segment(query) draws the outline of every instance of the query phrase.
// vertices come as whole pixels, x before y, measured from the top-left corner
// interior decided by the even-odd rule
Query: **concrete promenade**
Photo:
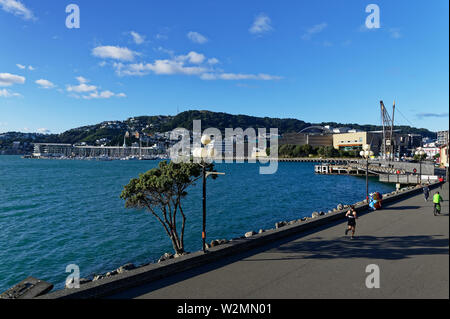
[[[441,216],[433,216],[433,206],[430,200],[426,204],[421,194],[392,204],[380,211],[361,215],[357,227],[357,237],[354,241],[344,235],[346,221],[338,222],[243,253],[145,285],[112,296],[112,298],[190,299],[267,299],[350,298],[360,299],[365,298],[449,298],[449,192],[448,183],[441,189],[432,190],[431,195],[439,190],[444,199]],[[366,284],[366,267],[371,264],[379,265],[381,287],[377,289],[367,289]]]

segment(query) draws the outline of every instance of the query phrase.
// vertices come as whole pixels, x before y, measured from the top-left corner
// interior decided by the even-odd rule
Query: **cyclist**
[[[434,214],[435,216],[439,214],[440,214],[441,210],[441,201],[442,203],[443,199],[439,192],[437,192],[433,197],[434,209]]]

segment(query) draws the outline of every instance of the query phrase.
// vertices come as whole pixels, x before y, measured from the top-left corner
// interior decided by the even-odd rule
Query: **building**
[[[289,133],[283,135],[279,141],[279,145],[283,145],[287,144],[292,145],[301,145],[322,146],[333,146],[333,135],[329,134],[321,134],[313,133],[315,134],[305,133]]]
[[[47,157],[56,157],[71,156],[73,151],[73,146],[70,144],[56,144],[48,143],[50,144],[39,143],[35,143],[34,146],[34,151],[33,156],[38,157],[44,156]]]
[[[338,150],[349,151],[358,151],[362,150],[363,146],[367,144],[371,145],[371,149],[375,154],[379,154],[381,150],[382,142],[383,138],[381,133],[375,132],[377,133],[369,132],[355,132],[351,133],[335,134],[333,136],[333,147]]]
[[[446,145],[441,147],[440,150],[440,164],[441,168],[447,168],[449,167],[448,144]]]
[[[438,154],[440,154],[441,150],[439,147],[423,147],[422,149],[425,153],[426,154],[428,159],[432,159],[434,157]]]
[[[447,145],[449,141],[449,132],[448,130],[446,131],[441,131],[437,132],[437,144],[442,146],[443,145]]]

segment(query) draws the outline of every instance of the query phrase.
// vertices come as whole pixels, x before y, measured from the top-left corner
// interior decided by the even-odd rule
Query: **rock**
[[[158,263],[171,259],[175,258],[174,257],[173,255],[169,253],[165,253],[163,256],[162,255],[158,261]]]
[[[344,208],[345,207],[341,204],[340,203],[337,207],[337,210],[343,210]]]
[[[283,221],[281,222],[279,222],[275,224],[275,228],[277,229],[283,227],[287,225],[287,222]]]
[[[80,278],[80,285],[86,284],[90,282],[92,281],[86,278]]]
[[[300,220],[303,222],[307,221],[309,219],[306,217],[304,217]]]
[[[319,213],[320,216],[324,216],[325,214],[326,213],[322,211]]]
[[[256,233],[253,231],[249,231],[251,232],[247,232],[245,235],[245,238],[248,238],[254,236]]]
[[[220,244],[219,240],[213,240],[212,242],[211,240],[210,246],[213,247],[219,246]]]
[[[312,215],[312,218],[318,218],[320,216],[318,212],[314,212]]]
[[[180,254],[178,253],[173,256],[173,258],[178,258],[189,254],[189,252],[184,252]]]
[[[229,241],[225,239],[221,239],[220,241],[219,239],[219,243],[220,245],[227,244]]]
[[[116,270],[118,274],[124,273],[124,272],[135,269],[136,268],[134,264],[130,263],[127,264],[120,267]]]
[[[102,279],[105,277],[102,275],[95,275],[92,281],[97,281]]]
[[[329,210],[328,213],[329,214],[333,213],[333,211],[331,210]]]
[[[261,229],[260,229],[258,233],[259,234],[261,234],[265,232],[265,230]]]
[[[106,275],[106,277],[109,277],[117,275],[119,273],[118,270],[114,270],[116,271],[108,272]]]
[[[288,225],[292,225],[296,223],[296,221],[292,221],[288,222]]]

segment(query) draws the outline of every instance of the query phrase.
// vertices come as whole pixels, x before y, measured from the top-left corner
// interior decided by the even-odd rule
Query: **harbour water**
[[[125,184],[139,174],[157,166],[157,161],[68,161],[23,159],[17,156],[0,156],[0,293],[30,275],[54,283],[56,288],[63,288],[66,275],[66,266],[70,264],[79,265],[82,277],[108,272],[130,262],[137,265],[155,261],[166,252],[173,252],[172,246],[162,227],[148,212],[124,209],[124,201],[118,198]],[[273,228],[277,221],[298,219],[310,215],[315,211],[327,211],[336,207],[338,203],[351,204],[363,199],[365,195],[365,179],[361,177],[314,175],[314,163],[279,163],[278,173],[271,175],[259,175],[259,164],[216,164],[217,171],[227,173],[216,180],[207,180],[207,240],[236,238],[252,230]],[[185,237],[186,251],[201,250],[201,227],[202,221],[201,184],[191,188],[183,206],[188,218]],[[395,189],[393,184],[381,184],[373,178],[370,182],[370,191],[389,192]]]

